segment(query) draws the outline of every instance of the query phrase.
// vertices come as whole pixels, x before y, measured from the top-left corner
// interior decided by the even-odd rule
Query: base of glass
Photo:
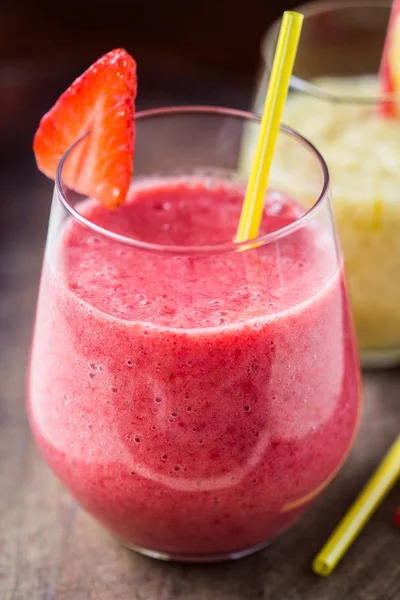
[[[212,563],[236,560],[253,554],[263,549],[269,545],[269,541],[260,543],[251,547],[231,552],[211,554],[179,554],[162,552],[153,550],[122,541],[122,544],[129,549],[145,556],[164,561],[170,562],[193,563]]]
[[[363,368],[372,369],[392,368],[400,365],[400,350],[390,350],[386,351],[361,351],[361,363]]]

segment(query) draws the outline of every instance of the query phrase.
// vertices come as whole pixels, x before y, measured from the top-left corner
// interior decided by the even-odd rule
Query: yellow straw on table
[[[400,477],[400,434],[389,450],[378,468],[327,542],[313,562],[312,566],[315,573],[319,575],[326,576],[330,574],[336,566],[376,509]]]
[[[291,11],[284,12],[274,57],[260,129],[255,156],[251,171],[235,240],[237,242],[241,242],[256,238],[258,235],[268,183],[269,174],[282,116],[298,46],[304,15]]]

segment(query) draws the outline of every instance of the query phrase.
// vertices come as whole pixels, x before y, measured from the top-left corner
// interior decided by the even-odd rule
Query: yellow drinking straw
[[[389,450],[378,468],[327,542],[313,562],[312,566],[315,573],[324,577],[331,573],[381,502],[400,477],[400,434]]]
[[[256,238],[258,234],[271,165],[289,85],[295,59],[303,21],[303,14],[291,11],[285,11],[283,17],[274,57],[260,129],[255,156],[250,175],[236,236],[235,241],[240,242]]]

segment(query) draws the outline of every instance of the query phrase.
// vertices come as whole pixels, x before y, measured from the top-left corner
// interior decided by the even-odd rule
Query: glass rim
[[[290,84],[292,89],[305,93],[318,99],[336,103],[359,105],[376,105],[383,102],[394,101],[399,98],[399,94],[395,92],[379,93],[372,96],[364,96],[332,93],[314,84],[307,80],[296,75],[292,75]],[[368,8],[385,9],[390,13],[391,5],[391,0],[316,0],[299,5],[295,10],[303,14],[305,20],[318,14],[328,13],[335,10],[350,9],[364,9]],[[261,55],[267,70],[271,70],[275,46],[273,41],[276,39],[281,19],[277,18],[267,30],[261,41]]]
[[[330,177],[327,165],[323,157],[314,145],[295,130],[281,123],[280,132],[290,137],[299,143],[315,157],[322,172],[323,180],[320,192],[313,204],[306,212],[293,222],[274,231],[243,242],[228,242],[220,244],[191,246],[158,244],[119,234],[100,226],[83,216],[73,207],[68,199],[65,187],[62,180],[64,164],[75,147],[81,143],[90,133],[86,134],[77,140],[66,152],[61,159],[57,169],[55,184],[55,190],[57,197],[72,218],[77,222],[96,234],[115,242],[148,251],[166,254],[190,255],[197,254],[214,254],[248,249],[251,240],[251,248],[259,247],[272,243],[293,233],[304,226],[314,215],[320,207],[327,199],[330,187]],[[138,112],[135,116],[135,120],[139,120],[169,116],[196,115],[205,115],[231,117],[253,122],[260,122],[261,118],[257,114],[237,109],[233,109],[214,106],[202,106],[178,106],[150,109]]]

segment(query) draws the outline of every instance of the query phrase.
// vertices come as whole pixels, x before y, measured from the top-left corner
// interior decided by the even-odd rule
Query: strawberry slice
[[[393,0],[386,36],[383,52],[379,75],[380,83],[382,92],[387,94],[391,93],[400,92],[400,0]],[[391,117],[397,116],[399,110],[398,103],[394,101],[384,101],[380,107],[382,116]]]
[[[113,207],[124,201],[131,181],[134,149],[134,117],[137,86],[135,61],[124,49],[117,49],[106,54],[96,62],[78,78],[72,84],[60,97],[56,103],[42,119],[34,139],[34,151],[38,168],[54,181],[61,158],[70,147],[85,134],[89,134],[70,154],[63,167],[63,181],[66,186],[84,195],[96,198],[107,207]]]

